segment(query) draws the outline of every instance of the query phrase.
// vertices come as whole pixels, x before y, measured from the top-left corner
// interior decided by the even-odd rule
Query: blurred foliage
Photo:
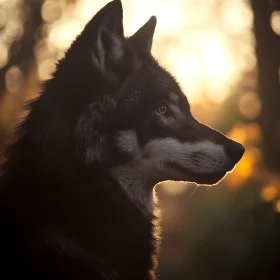
[[[154,54],[164,66],[176,76],[192,103],[192,111],[199,120],[220,130],[246,147],[246,152],[234,171],[215,187],[208,188],[182,183],[164,183],[157,187],[163,212],[163,232],[164,238],[159,270],[160,279],[191,280],[216,279],[272,279],[272,275],[279,274],[278,263],[280,259],[280,174],[280,150],[278,146],[280,134],[279,87],[279,70],[280,1],[247,0],[132,0],[123,0],[124,10],[124,23],[126,34],[133,34],[153,13],[159,18],[153,49]],[[7,140],[21,117],[20,112],[26,100],[30,99],[40,92],[40,82],[51,77],[55,62],[60,58],[87,21],[108,1],[102,0],[0,0],[0,151],[5,149]]]

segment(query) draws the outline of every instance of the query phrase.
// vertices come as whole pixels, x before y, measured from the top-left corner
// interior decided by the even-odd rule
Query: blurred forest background
[[[158,22],[153,49],[153,54],[162,64],[176,76],[192,103],[192,111],[199,120],[219,130],[246,146],[246,152],[234,171],[216,186],[209,189],[190,184],[176,183],[165,183],[157,187],[161,207],[163,211],[163,241],[158,274],[161,280],[254,279],[280,279],[280,76],[280,0],[123,0],[125,34],[130,35],[135,31],[153,14],[157,16]],[[67,48],[89,19],[104,5],[110,1],[100,0],[0,0],[0,152],[5,149],[12,130],[22,117],[21,110],[26,100],[31,99],[39,93],[41,81],[50,77],[57,59],[61,58]]]

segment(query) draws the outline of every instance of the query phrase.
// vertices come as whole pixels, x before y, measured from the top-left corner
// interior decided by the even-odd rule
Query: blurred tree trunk
[[[8,107],[9,114],[5,116],[4,120],[0,118],[0,153],[6,147],[5,143],[10,134],[14,124],[15,115],[21,108],[26,98],[25,94],[26,92],[23,88],[35,62],[34,47],[38,39],[38,32],[36,33],[42,22],[41,11],[42,6],[45,0],[24,0],[22,3],[22,7],[24,16],[23,29],[23,34],[20,40],[13,42],[9,50],[10,58],[6,66],[0,69],[0,110],[4,111],[4,106]],[[21,71],[23,76],[22,87],[16,95],[12,95],[6,91],[5,76],[11,66],[17,66]]]
[[[254,14],[254,24],[256,43],[256,50],[258,73],[259,77],[258,82],[259,93],[262,103],[262,112],[260,118],[260,122],[262,133],[262,144],[264,160],[265,163],[268,168],[274,171],[280,172],[280,86],[279,82],[280,52],[280,37],[275,34],[271,27],[271,15],[273,11],[271,4],[278,5],[279,1],[257,0],[251,0],[251,3]]]

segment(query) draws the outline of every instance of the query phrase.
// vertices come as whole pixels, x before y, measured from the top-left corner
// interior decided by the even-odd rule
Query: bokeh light
[[[255,119],[259,116],[261,109],[261,103],[259,97],[255,92],[247,92],[249,93],[244,93],[241,97],[239,103],[239,109],[242,115],[248,119]]]
[[[229,0],[227,1],[223,1],[222,4],[221,14],[224,28],[229,32],[232,34],[237,34],[237,35],[244,32],[244,29],[250,28],[252,23],[253,17],[251,12],[248,8],[247,4],[245,1],[241,1]]]
[[[276,186],[272,185],[267,185],[263,187],[260,193],[261,198],[265,201],[268,202],[272,201],[273,200],[277,197],[278,193],[278,190]]]
[[[23,75],[20,69],[16,66],[11,66],[6,73],[5,77],[5,81],[7,89],[10,93],[15,93],[21,88],[23,80]]]
[[[271,26],[274,32],[278,35],[280,35],[280,11],[274,11],[271,16]]]
[[[278,213],[280,213],[280,200],[278,199],[275,203],[275,211]]]
[[[59,1],[51,0],[53,1],[49,0],[47,2],[46,0],[42,7],[42,18],[45,22],[50,23],[51,23],[54,21],[59,19],[62,14],[63,10],[63,2]]]

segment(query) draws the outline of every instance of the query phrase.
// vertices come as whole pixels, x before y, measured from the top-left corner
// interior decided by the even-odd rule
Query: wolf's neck
[[[156,195],[154,191],[154,183],[146,181],[147,176],[141,172],[134,168],[127,166],[119,166],[112,168],[110,172],[112,176],[121,187],[122,189],[128,197],[145,215],[150,216],[153,214],[156,202],[157,202]]]

